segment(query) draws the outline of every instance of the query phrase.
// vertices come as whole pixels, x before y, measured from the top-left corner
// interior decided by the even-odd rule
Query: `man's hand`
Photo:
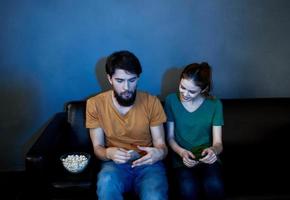
[[[106,157],[109,159],[113,160],[116,164],[120,164],[128,162],[128,161],[131,157],[129,153],[125,149],[121,148],[114,147],[110,147],[106,149]]]
[[[139,149],[146,152],[146,155],[145,155],[139,159],[134,161],[132,164],[132,167],[134,167],[148,164],[150,165],[156,163],[158,161],[163,159],[164,155],[163,156],[164,152],[163,149],[158,148],[154,147],[142,147],[138,146],[138,150]]]

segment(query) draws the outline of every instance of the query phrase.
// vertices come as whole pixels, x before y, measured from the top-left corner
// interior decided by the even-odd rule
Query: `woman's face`
[[[201,88],[195,84],[193,80],[189,79],[182,78],[179,85],[180,100],[184,102],[192,101],[192,100],[201,95]]]

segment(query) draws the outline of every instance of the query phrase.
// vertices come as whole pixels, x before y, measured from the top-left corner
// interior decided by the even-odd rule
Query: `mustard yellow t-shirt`
[[[136,97],[133,107],[124,115],[120,114],[114,106],[112,98],[112,90],[110,90],[99,94],[87,100],[86,117],[86,128],[102,128],[106,137],[105,136],[106,147],[118,147],[137,150],[137,145],[142,146],[152,146],[152,139],[150,131],[150,127],[160,125],[166,121],[166,116],[162,106],[158,98],[147,93],[138,91]]]

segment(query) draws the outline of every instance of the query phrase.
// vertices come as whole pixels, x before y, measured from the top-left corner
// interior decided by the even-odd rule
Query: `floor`
[[[31,192],[32,191],[28,189],[30,183],[24,171],[16,171],[18,172],[13,171],[15,172],[0,172],[0,180],[1,196],[4,197],[9,200],[24,200],[28,199],[30,200],[34,199],[49,200],[78,200],[95,199],[91,197],[87,198],[83,198],[82,196],[75,195],[69,196],[60,194],[57,198],[47,195],[45,195],[45,193],[41,191],[35,191]],[[242,197],[228,198],[225,200],[288,200],[290,199],[289,195],[284,195],[280,194],[282,195],[277,195],[273,196],[269,195],[265,196],[247,196],[249,195]]]
[[[1,194],[1,196],[10,197],[7,199],[16,200],[21,199],[25,186],[25,173],[22,171],[15,171],[13,172],[0,172],[0,187],[2,191]]]
[[[70,196],[66,194],[57,194],[58,197],[56,197],[50,193],[48,192],[39,191],[35,191],[30,189],[30,183],[24,171],[15,171],[11,172],[0,172],[0,180],[1,196],[8,200],[31,200],[35,199],[48,200],[78,200],[95,199],[91,197],[84,198],[83,196],[76,194]]]

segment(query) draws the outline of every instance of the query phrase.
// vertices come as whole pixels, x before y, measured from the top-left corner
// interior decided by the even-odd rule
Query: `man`
[[[167,148],[165,144],[164,136],[163,123],[167,120],[161,104],[157,97],[149,95],[148,93],[137,91],[137,83],[142,70],[139,60],[134,54],[128,51],[120,51],[114,53],[108,57],[106,64],[106,69],[107,77],[113,89],[99,94],[87,100],[86,121],[86,127],[90,129],[90,135],[93,145],[95,155],[102,161],[102,166],[97,179],[97,195],[100,200],[104,200],[123,199],[123,194],[130,191],[136,192],[142,200],[155,200],[167,199],[167,193],[168,187],[165,169],[161,160],[167,155]]]

